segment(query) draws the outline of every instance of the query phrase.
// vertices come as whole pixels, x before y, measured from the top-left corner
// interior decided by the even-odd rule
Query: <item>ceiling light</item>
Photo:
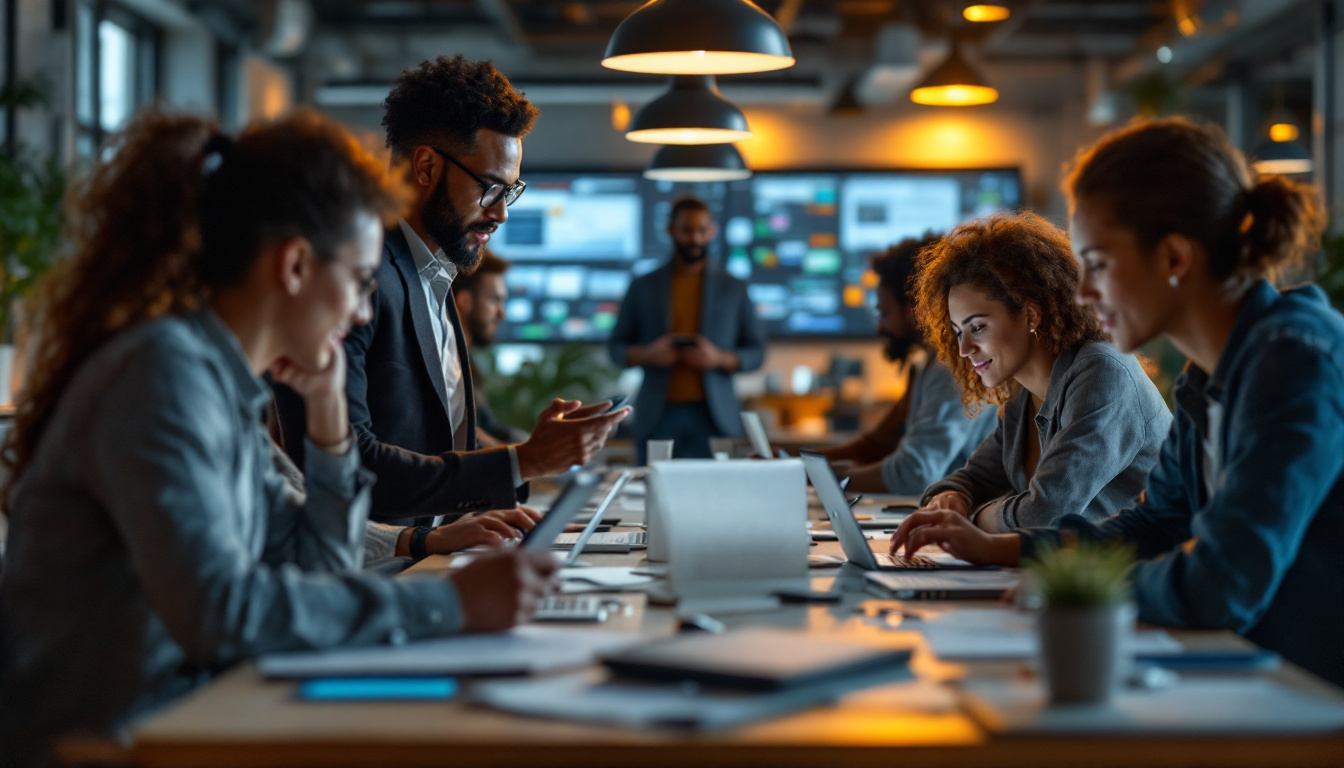
[[[1252,166],[1261,174],[1300,174],[1311,173],[1315,167],[1311,156],[1303,145],[1296,141],[1268,141],[1259,145],[1253,153],[1255,159]]]
[[[653,180],[690,182],[701,181],[729,181],[749,178],[751,174],[739,152],[730,144],[704,144],[700,145],[671,145],[662,147],[655,155],[644,173],[645,177]]]
[[[973,22],[995,22],[1007,19],[1010,15],[1010,9],[1004,3],[974,3],[966,6],[963,11],[963,17],[967,20]]]
[[[911,93],[911,100],[920,104],[940,106],[967,106],[991,103],[998,99],[998,93],[962,56],[959,44],[954,41],[949,55],[946,60],[932,70]]]
[[[1277,122],[1271,125],[1269,129],[1269,136],[1272,141],[1281,143],[1286,142],[1296,141],[1301,133],[1299,129],[1292,121],[1286,122]]]
[[[664,94],[641,108],[630,122],[626,138],[634,142],[665,144],[707,144],[732,142],[748,139],[752,136],[746,119],[741,110],[720,96],[713,75],[683,75],[673,77],[671,88]]]
[[[602,65],[615,70],[660,74],[728,74],[762,72],[788,68],[795,63],[787,37],[775,20],[748,0],[651,0],[622,21],[609,41]]]
[[[1172,49],[1167,46],[1161,46],[1156,51],[1156,57],[1161,64],[1169,64],[1173,59],[1174,55]]]

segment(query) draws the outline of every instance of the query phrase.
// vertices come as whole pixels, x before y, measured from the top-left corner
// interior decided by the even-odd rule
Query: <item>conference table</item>
[[[1023,661],[944,662],[931,655],[921,633],[901,627],[899,612],[881,623],[871,620],[875,610],[903,605],[864,592],[862,578],[846,569],[813,570],[813,589],[842,592],[840,603],[789,605],[772,612],[721,617],[729,627],[764,624],[909,642],[915,649],[910,666],[914,679],[857,691],[832,704],[714,732],[588,724],[518,716],[477,706],[461,699],[429,703],[318,703],[297,701],[293,681],[265,680],[254,663],[240,664],[209,685],[132,727],[127,762],[148,767],[278,766],[438,766],[503,768],[507,766],[883,766],[1223,766],[1344,766],[1344,731],[1293,735],[1175,734],[1008,736],[989,734],[965,709],[960,689],[962,681],[1029,679],[1035,672]],[[672,608],[650,604],[642,592],[617,594],[624,605],[602,626],[613,631],[634,631],[652,637],[673,635],[678,624]],[[1344,692],[1285,662],[1265,676],[1294,690],[1344,703]],[[1188,648],[1224,649],[1248,647],[1247,641],[1230,632],[1171,632]],[[1013,610],[1005,603],[920,601],[903,603],[904,610],[933,613],[978,608]],[[583,554],[583,560],[602,565],[637,565],[643,552],[625,554]],[[406,573],[445,573],[451,566],[451,556],[430,556]],[[822,541],[812,552],[841,555],[838,543]]]

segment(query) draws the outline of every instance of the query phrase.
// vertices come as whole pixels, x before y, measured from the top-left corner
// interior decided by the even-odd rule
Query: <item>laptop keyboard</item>
[[[940,567],[936,561],[920,555],[909,556],[899,555],[891,555],[884,553],[875,553],[878,564],[882,566],[915,569],[936,569]]]
[[[631,546],[645,546],[645,531],[618,531],[616,532],[595,532],[588,540],[588,545]],[[556,544],[566,546],[573,546],[577,541],[580,534],[576,533],[561,534],[556,540]]]
[[[609,613],[604,601],[600,598],[580,596],[551,596],[540,601],[532,617],[533,621],[544,622],[605,622]]]

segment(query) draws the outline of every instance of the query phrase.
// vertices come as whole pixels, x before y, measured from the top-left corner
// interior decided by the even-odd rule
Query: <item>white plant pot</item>
[[[8,405],[13,403],[13,393],[11,385],[14,371],[15,349],[14,345],[8,344],[0,344],[0,405]]]
[[[1104,703],[1110,699],[1127,673],[1132,656],[1131,645],[1136,612],[1131,603],[1084,609],[1046,609],[1039,615],[1040,655],[1039,664],[1052,704]]]

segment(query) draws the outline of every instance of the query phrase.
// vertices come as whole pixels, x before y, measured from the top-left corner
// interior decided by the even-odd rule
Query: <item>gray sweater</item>
[[[1170,428],[1173,417],[1155,386],[1132,355],[1123,355],[1105,342],[1087,342],[1076,350],[1059,354],[1052,369],[1047,394],[1035,419],[1040,439],[1040,456],[1035,474],[1028,483],[1024,466],[1031,394],[1023,389],[1001,408],[1002,417],[994,432],[976,449],[965,466],[925,491],[925,500],[945,491],[958,491],[971,499],[972,518],[983,529],[1000,534],[1022,527],[1053,526],[1066,515],[1077,514],[1095,522],[1116,513],[1140,493]]]
[[[383,642],[453,632],[461,623],[457,591],[444,579],[394,581],[358,573],[371,479],[353,450],[338,458],[313,447],[306,451],[307,502],[302,504],[272,467],[269,438],[259,422],[270,391],[248,368],[234,336],[213,312],[207,310],[187,318],[171,317],[122,332],[85,362],[59,401],[33,460],[15,487],[6,566],[0,591],[0,751],[21,764],[42,761],[50,739],[71,731],[104,733],[208,680],[216,671],[259,653]]]

